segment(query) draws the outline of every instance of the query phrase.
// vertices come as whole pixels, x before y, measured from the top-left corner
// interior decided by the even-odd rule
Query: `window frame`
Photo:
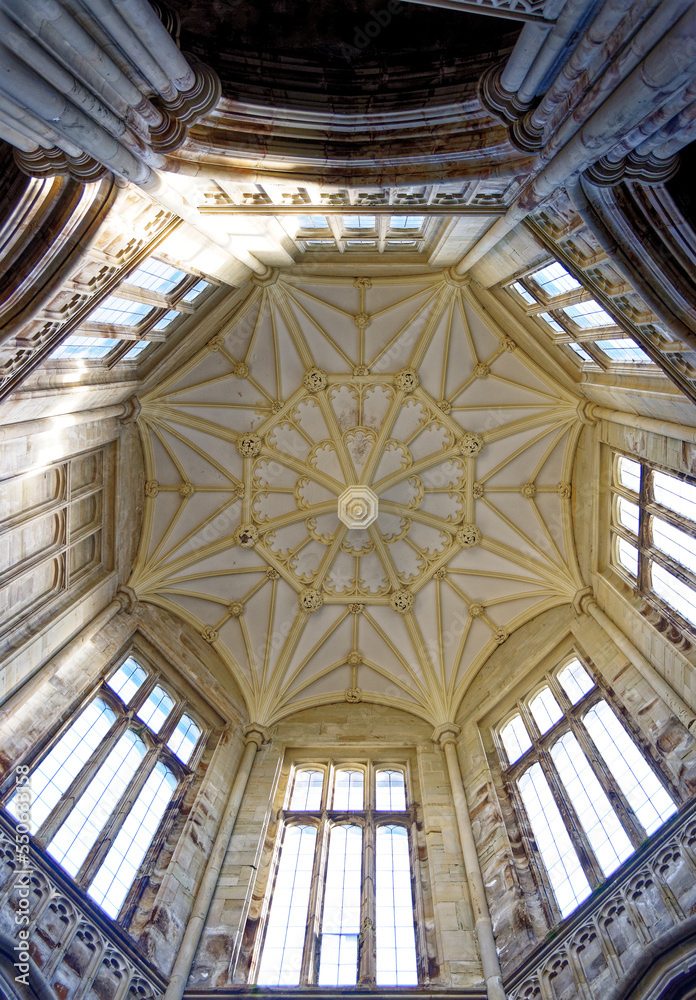
[[[617,871],[632,858],[643,843],[657,832],[649,835],[614,778],[581,719],[597,704],[605,703],[621,725],[678,810],[683,802],[683,795],[662,763],[658,761],[652,749],[610,691],[589,657],[574,644],[571,649],[555,662],[491,729],[504,786],[508,795],[535,880],[541,888],[542,907],[550,927],[568,918],[587,900],[582,900],[564,917],[557,901],[518,786],[519,779],[535,762],[540,765],[592,893],[616,875]],[[551,748],[567,731],[574,735],[634,850],[614,871],[606,876],[603,871],[551,755]],[[545,733],[541,733],[530,708],[531,703],[543,687],[549,687],[564,714]],[[576,658],[593,681],[593,687],[573,705],[557,677]],[[532,744],[518,759],[510,763],[501,735],[508,723],[518,714],[522,717]]]
[[[696,479],[686,473],[612,447],[610,451],[611,459],[611,478],[609,520],[609,562],[611,567],[632,590],[666,617],[670,623],[690,637],[696,636],[696,624],[690,622],[652,589],[651,571],[653,563],[659,564],[692,590],[696,601],[696,573],[656,547],[652,540],[652,518],[656,516],[696,539],[696,523],[662,506],[655,500],[653,485],[655,471],[696,488]],[[639,494],[620,484],[619,463],[622,457],[639,465],[641,470]],[[639,515],[638,533],[634,536],[619,520],[618,507],[620,497],[638,505]],[[638,575],[634,578],[621,562],[618,553],[618,541],[620,537],[638,549]]]
[[[375,851],[377,830],[382,826],[396,825],[406,828],[408,840],[417,975],[418,983],[411,988],[420,988],[428,979],[427,945],[417,837],[417,805],[413,793],[413,764],[407,751],[400,755],[372,753],[354,755],[289,753],[282,786],[278,790],[276,823],[259,921],[247,926],[255,935],[250,955],[240,957],[243,975],[259,989],[271,988],[257,983],[260,969],[285,832],[291,826],[313,826],[317,831],[310,894],[299,984],[291,989],[315,988],[331,990],[375,986],[376,969],[375,940],[375,895],[369,891],[368,883],[375,884]],[[352,987],[338,986],[319,986],[324,890],[331,829],[340,825],[359,826],[363,832],[362,844],[361,909],[356,986]],[[336,773],[343,770],[361,770],[365,776],[363,809],[344,811],[331,809]],[[305,770],[323,771],[322,798],[319,810],[289,810],[296,774]],[[404,811],[376,810],[376,773],[384,770],[394,770],[403,773],[406,799]],[[365,856],[372,856],[371,866],[366,871]],[[409,987],[384,987],[400,989]]]
[[[45,853],[105,917],[127,927],[135,911],[139,899],[179,813],[183,800],[196,778],[198,769],[214,728],[194,700],[146,648],[147,642],[134,638],[112,659],[87,693],[74,705],[58,727],[34,744],[17,764],[21,763],[31,773],[52,751],[82,713],[96,700],[101,700],[115,713],[115,720],[31,838],[38,849]],[[130,729],[144,742],[146,750],[134,773],[110,813],[95,842],[87,853],[76,875],[72,876],[48,851],[51,841],[121,737]],[[177,784],[116,916],[112,918],[88,891],[145,783],[160,762],[174,774]],[[159,685],[173,698],[174,704],[159,733],[155,733],[136,716],[154,688]],[[189,762],[182,762],[166,745],[183,713],[189,716],[201,731]],[[130,657],[147,671],[147,677],[127,704],[107,684]],[[0,785],[0,805],[12,824],[18,821],[6,806],[15,791],[14,769]]]

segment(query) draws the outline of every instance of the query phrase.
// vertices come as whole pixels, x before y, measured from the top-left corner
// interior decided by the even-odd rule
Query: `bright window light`
[[[109,296],[88,315],[86,322],[131,328],[138,325],[149,316],[153,309],[152,305],[133,301],[115,296]]]
[[[407,829],[401,826],[389,825],[377,827],[375,856],[376,864],[376,982],[378,986],[414,986],[418,984],[411,881],[411,870]]]
[[[153,326],[153,330],[160,332],[166,329],[176,320],[181,317],[182,314],[176,310],[170,310],[161,317],[157,321]]]
[[[209,288],[211,287],[210,283],[203,280],[200,280],[190,289],[186,292],[181,301],[188,303],[192,303]]]
[[[299,225],[302,229],[309,230],[320,230],[329,228],[328,227],[327,217],[320,215],[299,215],[298,220]]]
[[[122,362],[131,361],[140,356],[145,350],[151,346],[151,342],[147,341],[139,341],[124,354],[120,360]]]
[[[611,316],[605,311],[601,307],[595,300],[592,299],[572,305],[566,306],[561,311],[581,329],[601,328],[616,325]]]
[[[563,717],[563,713],[556,699],[551,691],[549,687],[544,687],[531,701],[529,707],[532,714],[539,728],[541,734],[548,732],[557,721]]]
[[[618,511],[619,523],[629,531],[637,536],[639,532],[639,509],[638,505],[622,497],[618,498]]]
[[[141,665],[132,657],[128,657],[107,682],[108,686],[120,697],[124,704],[128,705],[147,677],[147,673]]]
[[[564,328],[547,312],[543,312],[538,315],[554,332],[561,333],[565,332]]]
[[[691,571],[696,573],[696,538],[672,524],[660,518],[653,516],[651,522],[653,543],[660,550]]]
[[[530,276],[535,282],[549,297],[555,297],[564,293],[578,289],[583,286],[559,263],[555,261]]]
[[[344,228],[348,229],[355,230],[373,230],[375,227],[375,215],[347,215],[343,217]]]
[[[656,471],[653,474],[653,493],[656,502],[669,510],[681,515],[696,523],[696,486],[662,472]]]
[[[632,339],[627,338],[612,340],[604,340],[596,342],[596,346],[602,350],[612,362],[619,363],[651,363],[650,357],[642,350],[638,347]]]
[[[174,707],[174,699],[158,684],[150,693],[144,703],[137,712],[138,717],[155,732],[158,733]]]
[[[618,473],[620,485],[637,494],[640,494],[640,484],[641,468],[640,463],[630,459],[624,456],[620,456],[618,460]]]
[[[500,737],[504,747],[510,764],[519,759],[532,745],[526,728],[520,715],[516,714],[503,728],[500,732]]]
[[[558,680],[572,704],[577,704],[594,686],[594,682],[578,659],[574,658],[558,673]]]
[[[163,294],[170,292],[186,277],[186,273],[153,258],[148,258],[134,271],[129,274],[125,280],[129,284]]]
[[[575,343],[568,343],[566,346],[576,354],[582,361],[587,362],[591,362],[594,360],[590,354],[579,344]]]
[[[394,229],[409,230],[418,230],[422,228],[425,218],[424,216],[395,216],[397,215],[391,217],[390,224],[390,228]]]
[[[201,731],[189,716],[184,714],[178,722],[167,743],[168,748],[184,763],[188,763],[201,735]]]
[[[533,295],[519,282],[514,282],[511,286],[522,299],[529,304],[536,304],[537,301]]]
[[[655,562],[651,569],[652,586],[656,595],[662,599],[692,625],[696,627],[696,591],[660,564]]]
[[[622,567],[627,570],[629,574],[635,578],[638,576],[638,551],[636,547],[624,539],[619,537],[618,542],[618,553],[619,561]]]
[[[318,811],[321,807],[323,780],[324,776],[322,771],[316,770],[298,770],[295,775],[293,791],[289,807],[291,810],[308,811]]]
[[[379,770],[376,775],[376,810],[381,811],[402,811],[406,809],[404,774],[400,771],[390,770]]]
[[[358,951],[360,927],[362,853],[362,831],[360,827],[339,825],[332,828],[330,835],[322,925],[321,948],[318,986],[355,986],[357,981]]]
[[[339,811],[357,811],[363,809],[364,795],[363,790],[364,780],[362,771],[354,770],[338,770],[335,775],[333,805],[333,809]]]
[[[52,352],[50,357],[57,359],[100,359],[106,356],[121,342],[119,339],[72,336],[68,336],[59,347]]]

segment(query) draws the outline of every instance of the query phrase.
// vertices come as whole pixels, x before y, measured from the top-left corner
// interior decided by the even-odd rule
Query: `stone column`
[[[502,977],[482,875],[474,838],[466,796],[463,785],[456,745],[456,739],[460,732],[460,727],[452,723],[446,723],[435,730],[432,739],[440,744],[445,754],[460,838],[464,863],[474,915],[476,933],[488,1000],[507,1000],[502,983]]]
[[[579,603],[581,610],[593,618],[639,672],[674,715],[688,730],[696,735],[696,715],[673,689],[669,683],[643,655],[623,632],[607,615],[599,606],[592,593],[582,596]]]
[[[252,722],[244,728],[245,746],[207,865],[196,896],[192,912],[185,931],[170,978],[169,984],[163,1000],[181,1000],[199,944],[230,840],[257,751],[262,744],[268,740],[268,731],[261,725]]]

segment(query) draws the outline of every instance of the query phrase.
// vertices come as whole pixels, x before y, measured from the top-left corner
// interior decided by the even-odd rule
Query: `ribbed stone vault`
[[[187,363],[143,397],[140,418],[148,475],[144,532],[131,583],[138,596],[181,614],[216,648],[245,694],[251,716],[268,724],[302,707],[340,700],[389,702],[436,723],[452,718],[465,689],[489,653],[518,626],[540,611],[571,599],[583,585],[575,562],[569,479],[580,424],[576,399],[522,353],[512,336],[491,324],[473,289],[446,274],[357,278],[292,274],[253,286],[231,322]],[[357,515],[368,517],[373,495],[378,516],[366,526],[351,527],[339,515],[339,504],[354,503]]]

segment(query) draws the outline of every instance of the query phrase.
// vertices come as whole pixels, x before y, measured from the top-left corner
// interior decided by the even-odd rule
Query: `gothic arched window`
[[[656,831],[676,810],[675,799],[576,655],[552,672],[497,730],[500,754],[531,854],[540,858],[539,870],[558,915],[567,916],[629,857],[649,835]]]
[[[364,761],[359,764],[302,765],[294,770],[281,818],[275,874],[270,883],[269,905],[256,980],[261,986],[317,985],[321,987],[351,987],[359,983],[381,986],[418,985],[415,913],[411,855],[413,814],[409,808],[405,768]]]
[[[89,894],[110,917],[117,918],[141,869],[172,800],[183,788],[202,749],[202,730],[191,715],[185,702],[172,693],[155,672],[130,655],[100,688],[68,727],[58,734],[49,751],[29,769],[29,801],[24,790],[11,792],[5,803],[6,810],[25,825],[45,849]]]

